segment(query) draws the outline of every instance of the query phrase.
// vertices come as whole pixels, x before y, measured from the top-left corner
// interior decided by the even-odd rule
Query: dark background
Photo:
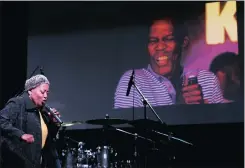
[[[30,4],[22,2],[4,2],[1,8],[2,15],[1,26],[1,86],[0,90],[1,96],[1,108],[10,97],[14,95],[23,88],[23,84],[27,76],[27,41],[28,29],[30,34],[51,33],[57,32],[56,26],[63,27],[63,31],[71,31],[69,20],[65,20],[65,15],[61,20],[60,24],[57,24],[57,18],[49,19],[43,19],[44,23],[37,19],[34,27],[31,28],[27,25],[29,24],[32,16],[28,16],[28,9],[30,9]],[[244,132],[243,123],[217,124],[180,125],[170,127],[177,136],[190,141],[195,144],[195,148],[184,147],[180,146],[177,150],[177,161],[182,161],[181,167],[188,167],[184,163],[188,163],[202,167],[243,167]],[[75,139],[93,143],[101,134],[100,129],[95,129],[91,130],[79,130],[69,131],[70,136]],[[244,43],[244,37],[243,33],[244,29],[243,17],[244,13],[244,2],[238,2],[238,23],[239,51],[241,60],[241,64],[243,64],[243,57],[244,53],[243,49]],[[115,20],[116,15],[112,15],[108,10],[107,15],[101,16],[92,13],[89,15],[80,17],[85,17],[84,22],[89,23],[88,16],[100,20],[100,17],[107,18],[111,25],[104,21],[101,28],[104,28],[116,25],[136,24],[133,16],[128,18],[133,21],[126,21],[119,22]],[[109,5],[102,1],[103,5],[97,5],[89,1],[82,10],[90,11],[91,7],[107,11]],[[114,9],[123,16],[131,16],[129,11],[119,5],[122,11],[126,13],[121,12],[116,8],[110,7],[111,11]],[[119,147],[126,149],[130,149],[130,143],[124,143],[118,139],[115,139]],[[54,17],[48,15],[48,11],[40,11],[39,15],[46,15],[50,18]],[[99,22],[98,25],[86,24],[88,28],[98,28]],[[136,1],[131,12],[135,12],[135,9],[139,9]],[[54,26],[46,26],[45,23],[52,23]],[[50,5],[50,10],[55,10],[55,8]],[[138,19],[143,14],[141,12],[137,18]],[[148,8],[146,4],[146,10],[153,10]],[[75,15],[71,10],[70,15]],[[137,24],[141,24],[139,19]],[[188,16],[187,9],[186,11],[186,16]],[[245,76],[242,72],[241,77]],[[113,3],[117,6],[118,6],[118,3]],[[198,10],[198,7],[192,9]],[[145,11],[144,7],[141,11]],[[242,87],[243,85],[243,77],[242,79]],[[110,22],[114,20],[116,22]],[[120,137],[114,135],[114,137]],[[105,8],[102,7],[104,4]]]

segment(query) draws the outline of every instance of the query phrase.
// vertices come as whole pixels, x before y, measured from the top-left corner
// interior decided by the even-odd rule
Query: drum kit
[[[145,119],[140,119],[131,121],[123,119],[110,118],[106,115],[105,119],[99,119],[89,120],[85,122],[78,121],[63,123],[62,126],[64,128],[72,126],[79,124],[87,124],[98,125],[102,126],[103,134],[105,135],[103,138],[103,143],[99,146],[98,146],[93,150],[87,148],[86,143],[82,141],[78,141],[73,139],[68,136],[63,136],[66,143],[65,147],[61,151],[61,156],[62,168],[135,168],[156,167],[152,165],[148,166],[142,158],[143,155],[145,159],[145,153],[140,153],[142,152],[141,147],[138,143],[139,139],[146,142],[151,145],[150,149],[155,152],[163,150],[157,145],[167,145],[171,142],[176,141],[192,146],[193,144],[182,139],[176,137],[171,134],[173,133],[163,133],[162,130],[167,129],[166,125],[153,120]],[[120,152],[107,141],[107,133],[112,130],[118,132],[119,134],[123,134],[132,137],[134,143],[132,146],[132,154],[127,155],[128,158],[122,157],[120,156]],[[132,133],[120,128],[115,127],[115,125],[120,125],[122,124],[128,124],[132,126],[137,130],[143,130],[142,132],[143,136],[139,134],[140,131],[136,131],[137,133]],[[162,136],[160,142],[156,142],[153,136],[151,137],[147,136],[147,133],[150,129],[152,135]],[[76,147],[69,146],[69,143],[75,143]],[[175,158],[171,155],[171,159]],[[120,138],[120,143],[123,142]],[[150,151],[148,149],[146,153]],[[144,147],[147,145],[143,145]]]

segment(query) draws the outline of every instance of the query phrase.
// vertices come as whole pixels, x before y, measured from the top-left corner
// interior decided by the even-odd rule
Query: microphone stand
[[[134,77],[132,81],[131,82],[133,83],[131,83],[141,96],[143,100],[142,101],[142,102],[144,106],[144,118],[146,121],[147,117],[146,112],[146,108],[147,104],[149,106],[151,110],[159,121],[160,121],[161,124],[165,124],[163,122],[157,113],[153,108],[149,102],[147,100],[143,94],[137,86],[134,81]],[[174,158],[176,158],[172,155],[174,154],[169,153],[169,157],[170,167],[171,167],[173,157]],[[171,142],[172,138],[172,132],[169,132],[168,137],[168,141]],[[147,166],[146,164],[145,167]]]
[[[132,80],[132,84],[136,89],[143,99],[142,101],[144,106],[144,119],[147,119],[146,112],[146,106],[148,105],[149,106],[151,110],[157,118],[161,123],[161,124],[165,124],[163,122],[159,116],[147,100],[143,94],[137,86],[134,81],[135,80]]]

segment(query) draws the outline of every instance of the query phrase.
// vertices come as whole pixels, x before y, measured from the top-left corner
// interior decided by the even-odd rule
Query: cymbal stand
[[[134,168],[140,168],[140,167],[139,164],[140,166],[139,162],[140,164],[139,160],[140,162],[139,155],[137,149],[137,141],[138,135],[136,132],[134,135],[134,142],[136,143],[133,144],[134,148],[134,155],[133,153],[134,161]]]
[[[134,153],[133,155],[134,159],[134,163],[133,168],[138,168],[142,167],[140,165],[140,158],[139,158],[140,156],[138,151],[137,144],[138,139],[142,139],[152,143],[154,144],[156,143],[152,140],[148,138],[141,136],[136,133],[134,133],[134,134],[118,128],[116,128],[112,126],[109,127],[113,129],[114,129],[120,132],[122,132],[126,134],[130,135],[134,137]],[[143,167],[146,167],[146,163],[145,166]]]
[[[102,130],[104,134],[104,140],[103,138],[104,143],[103,141],[104,144],[102,145],[108,146],[109,145],[108,142],[109,144],[108,139],[109,136],[108,135],[108,130],[110,126],[110,125],[105,124],[105,126],[104,124]],[[109,119],[109,115],[107,114],[106,113],[105,119]]]

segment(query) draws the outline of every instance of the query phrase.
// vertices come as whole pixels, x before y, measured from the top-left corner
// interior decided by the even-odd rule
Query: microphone
[[[198,80],[197,76],[193,75],[190,75],[188,78],[188,85],[190,86],[191,85],[198,84]],[[203,97],[203,95],[202,88],[200,88],[202,99]],[[204,100],[203,99],[199,102],[202,104],[204,104]]]
[[[54,113],[51,109],[51,107],[50,107],[46,104],[45,103],[44,107],[47,111],[48,112],[57,120],[59,124],[62,124],[63,123],[61,119],[55,114]]]
[[[132,87],[133,83],[134,73],[134,68],[133,70],[129,81],[127,90],[126,95],[127,97],[129,95],[131,87]]]
[[[39,67],[40,73],[40,74],[44,75],[43,67]]]
[[[198,84],[198,81],[197,76],[191,75],[188,77],[188,85]]]

